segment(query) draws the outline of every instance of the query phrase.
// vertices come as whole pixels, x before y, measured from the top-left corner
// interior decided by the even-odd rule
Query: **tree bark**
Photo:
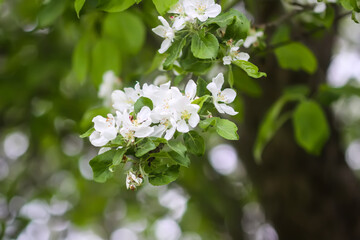
[[[240,131],[239,152],[251,179],[258,190],[260,200],[269,221],[273,223],[281,239],[303,240],[308,239],[325,239],[329,240],[360,239],[360,185],[354,174],[346,164],[340,138],[333,117],[327,108],[326,112],[331,129],[331,136],[320,156],[313,156],[308,154],[295,143],[291,121],[287,122],[279,131],[264,151],[262,164],[256,165],[252,153],[253,148],[259,126],[267,110],[278,98],[285,87],[295,84],[305,84],[315,91],[321,83],[325,82],[325,75],[331,56],[335,35],[333,30],[325,35],[319,40],[306,39],[304,44],[314,51],[319,63],[319,68],[316,74],[309,76],[304,73],[287,71],[280,69],[274,56],[270,53],[263,61],[258,63],[262,70],[268,73],[267,79],[261,81],[264,92],[261,98],[256,99],[245,96],[245,119]],[[266,22],[280,9],[280,1],[265,1],[258,0],[259,12],[259,21]],[[267,8],[270,3],[272,11]]]

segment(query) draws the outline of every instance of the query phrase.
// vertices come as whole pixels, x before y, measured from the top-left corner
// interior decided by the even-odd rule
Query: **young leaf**
[[[90,128],[90,129],[81,135],[80,134],[80,138],[85,138],[90,136],[95,130],[94,128]]]
[[[164,171],[160,171],[154,172],[150,174],[149,175],[149,179],[148,177],[150,184],[151,184],[155,186],[159,186],[168,184],[174,181],[178,178],[179,174],[179,170],[180,166],[176,165],[173,165],[168,168],[164,169],[160,169]]]
[[[185,145],[189,153],[193,154],[197,156],[201,156],[204,155],[205,151],[205,146],[204,139],[195,131],[191,131],[189,132],[184,134],[183,137]]]
[[[197,58],[194,57],[191,51],[190,46],[189,48],[185,47],[182,57],[178,60],[181,66],[185,71],[190,72],[197,75],[202,75],[209,71],[212,66],[212,62],[208,60],[204,60]]]
[[[206,95],[210,95],[211,94],[207,88],[206,88],[208,84],[205,80],[200,77],[197,80],[197,92],[196,96],[200,96],[199,97]]]
[[[315,102],[310,100],[305,102],[300,103],[296,109],[294,114],[293,121],[295,134],[295,138],[298,144],[305,149],[308,153],[316,155],[320,154],[321,150],[328,139],[330,134],[329,127],[324,113],[320,106]]]
[[[85,0],[75,0],[74,5],[74,7],[78,17],[79,19],[79,15],[82,8],[85,2]]]
[[[238,140],[239,138],[238,134],[237,133],[238,128],[237,128],[236,124],[226,119],[217,119],[216,124],[216,132],[221,136],[226,139],[231,140]]]
[[[97,156],[90,161],[90,165],[93,171],[93,177],[96,182],[104,183],[106,180],[113,176],[113,174],[110,170],[109,168],[113,165],[113,159],[116,152],[116,150],[111,150]]]
[[[191,44],[191,50],[193,54],[196,58],[205,59],[209,59],[216,58],[218,53],[219,47],[219,43],[217,39],[213,34],[209,33],[205,33],[199,32],[201,33],[195,33],[193,36]]]
[[[260,86],[257,81],[252,78],[248,76],[246,72],[240,68],[235,67],[233,72],[236,80],[235,82],[234,80],[234,84],[237,90],[239,90],[253,97],[257,97],[261,96],[262,92],[262,88]]]
[[[101,0],[98,6],[99,9],[104,11],[111,12],[121,12],[127,9],[137,2],[136,0]]]
[[[155,144],[151,139],[147,138],[143,140],[138,144],[138,145],[136,149],[136,153],[135,154],[136,157],[141,157],[147,153],[157,148]]]
[[[186,43],[186,38],[176,38],[175,40],[167,52],[169,53],[169,55],[166,59],[163,65],[164,69],[168,70],[171,66],[179,56],[182,50]]]
[[[144,106],[148,106],[152,111],[153,107],[153,103],[151,99],[145,97],[141,97],[135,102],[134,107],[134,109],[135,113],[139,113]]]
[[[303,70],[310,74],[314,73],[317,68],[317,60],[316,58],[310,49],[301,43],[294,42],[294,43],[289,44],[275,49],[275,54],[277,59],[279,63],[282,68],[296,71]]]
[[[156,8],[160,15],[164,15],[172,6],[178,2],[178,0],[153,0],[153,2]]]
[[[142,48],[144,44],[146,35],[146,30],[143,22],[140,17],[136,14],[127,11],[124,12],[116,13],[106,15],[103,24],[102,28],[102,32],[104,37],[109,38],[115,40],[121,53],[126,53],[134,55],[138,53]]]
[[[197,99],[195,99],[192,103],[192,104],[196,104],[200,106],[200,108],[199,112],[203,106],[203,105],[210,97],[210,95],[205,95]]]
[[[255,78],[259,78],[265,76],[265,77],[267,76],[266,73],[260,72],[259,71],[258,67],[251,63],[247,61],[241,60],[237,60],[232,62],[243,70],[248,74],[248,76]]]
[[[240,39],[245,39],[249,30],[250,26],[250,23],[244,15],[240,15],[235,17],[233,23],[226,28],[226,32],[224,38],[227,39],[232,39],[235,41],[239,40]]]

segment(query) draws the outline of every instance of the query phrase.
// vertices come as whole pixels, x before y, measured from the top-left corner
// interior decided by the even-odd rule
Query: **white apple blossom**
[[[129,170],[127,174],[126,181],[126,185],[127,189],[135,190],[136,188],[142,184],[143,180],[143,177],[142,179],[141,175],[136,176],[134,172],[131,170]]]
[[[131,142],[135,141],[135,137],[140,138],[144,138],[149,136],[153,133],[154,129],[154,128],[150,126],[152,122],[150,117],[151,113],[150,107],[144,106],[136,116],[136,119],[135,117],[131,115],[126,111],[121,115],[122,125],[120,129],[120,134],[127,140]]]
[[[212,79],[212,82],[207,85],[207,89],[212,93],[213,101],[214,104],[216,109],[221,113],[225,113],[231,115],[235,115],[239,112],[233,111],[235,110],[231,107],[226,104],[228,104],[233,102],[236,96],[236,92],[232,89],[228,88],[223,90],[221,90],[222,86],[224,83],[224,77],[222,73],[219,73],[216,77]]]
[[[105,145],[110,141],[116,138],[118,131],[118,125],[117,120],[112,114],[108,114],[106,119],[105,117],[99,116],[94,117],[92,121],[94,124],[95,131],[91,134],[89,138],[91,143],[95,146],[97,147],[101,147]]]
[[[239,51],[240,47],[243,43],[243,40],[239,40],[234,47],[231,43],[230,45],[230,49],[228,51],[228,55],[224,56],[223,59],[223,64],[226,65],[230,65],[232,61],[241,60],[248,61],[250,57],[248,53],[242,52]]]
[[[184,4],[184,0],[180,0],[167,12],[169,13],[176,14],[176,15],[171,17],[172,21],[173,19],[173,23],[172,27],[176,30],[181,30],[185,27],[187,22],[193,22],[193,18],[192,18],[186,14]]]
[[[221,7],[218,3],[217,5],[214,0],[184,0],[183,4],[185,11],[186,14],[192,18],[196,18],[200,20],[202,22],[206,21],[209,18],[213,18],[219,15],[221,11]]]
[[[120,87],[120,81],[118,77],[116,76],[114,72],[110,70],[110,71],[105,72],[103,75],[103,80],[99,88],[98,97],[104,100],[104,105],[106,106],[110,106],[111,104],[111,94],[116,88]]]
[[[134,88],[125,88],[124,91],[119,90],[115,90],[111,95],[113,105],[112,105],[114,109],[120,111],[120,112],[124,112],[125,110],[129,110],[130,112],[133,110],[133,106],[138,99],[139,98],[140,98],[142,94],[139,83],[137,83]]]
[[[190,131],[190,127],[195,128],[198,124],[200,120],[198,113],[200,106],[195,104],[191,104],[190,99],[185,96],[182,96],[176,100],[175,107],[176,111],[177,123],[177,131],[184,133],[188,132]]]
[[[242,45],[246,48],[248,48],[258,41],[258,39],[262,37],[264,34],[265,33],[261,30],[256,31],[255,29],[251,29],[249,32],[249,34],[245,40],[244,44]]]
[[[152,29],[153,32],[163,38],[165,38],[161,45],[160,49],[158,50],[161,54],[167,51],[168,49],[171,45],[175,37],[175,31],[163,17],[159,16],[158,18],[161,22],[164,25],[160,25],[155,28]]]

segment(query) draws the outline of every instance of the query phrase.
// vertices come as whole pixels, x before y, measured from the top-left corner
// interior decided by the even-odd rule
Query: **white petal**
[[[222,86],[224,82],[224,78],[223,73],[219,73],[216,77],[211,80],[215,83],[218,90],[221,90]]]
[[[214,105],[218,112],[220,113],[224,113],[224,111],[221,107],[221,105],[216,102],[214,102]]]
[[[238,112],[234,111],[235,110],[231,107],[225,104],[220,104],[221,109],[227,114],[229,115],[233,115],[231,116],[238,114]]]
[[[215,83],[213,82],[212,82],[207,85],[207,89],[211,92],[214,97],[217,97],[217,95],[220,91],[217,87]]]
[[[209,16],[207,17],[213,18],[217,16],[221,13],[221,6],[218,4],[213,4],[213,5],[208,8],[207,7],[206,14],[207,15]]]
[[[170,28],[170,25],[168,23],[162,16],[158,16],[158,18],[161,22],[163,25],[164,26],[167,28]]]
[[[325,11],[326,9],[326,3],[322,2],[318,2],[320,3],[317,3],[314,9],[314,12],[317,13],[321,13]]]
[[[98,153],[98,155],[99,155],[111,150],[111,148],[109,147],[104,147],[100,148],[100,149]]]
[[[237,60],[241,60],[248,61],[250,57],[249,54],[242,52],[241,52],[237,54],[236,57]]]
[[[222,95],[225,97],[225,101],[223,102],[228,103],[229,103],[233,102],[237,94],[236,94],[235,90],[228,88],[222,91]]]
[[[203,14],[203,15],[198,14],[196,17],[202,22],[204,22],[208,19],[208,15],[207,14]]]
[[[150,118],[151,113],[151,109],[149,107],[145,106],[144,106],[137,115],[137,119],[139,123],[141,123],[145,121]]]
[[[180,132],[184,133],[189,132],[189,128],[185,121],[186,120],[180,120],[177,125],[177,130]]]
[[[200,118],[198,114],[196,113],[197,114],[192,114],[189,120],[189,125],[193,128],[195,128],[198,124],[200,120]]]
[[[101,147],[108,143],[108,140],[102,136],[100,132],[95,131],[90,135],[89,139],[92,145],[97,147]]]
[[[162,42],[161,47],[161,48],[157,51],[161,54],[167,51],[168,49],[171,45],[171,41],[170,39],[166,39]]]
[[[223,64],[226,65],[230,65],[232,61],[232,57],[230,56],[227,56],[223,57]]]
[[[171,128],[167,130],[165,136],[163,137],[167,140],[169,140],[174,136],[176,129],[176,127],[171,127]]]
[[[149,136],[154,132],[154,128],[152,127],[145,127],[141,128],[138,128],[135,133],[134,136],[138,138],[144,138]]]
[[[106,118],[103,117],[99,115],[95,117],[94,117],[92,121],[94,123],[94,127],[96,131],[102,132],[102,131],[106,130],[107,126],[108,128],[108,123],[106,122]]]
[[[254,36],[248,36],[245,41],[243,45],[245,48],[249,48],[253,43],[257,41],[257,38]]]
[[[173,28],[178,31],[183,29],[186,25],[186,19],[183,17],[177,17],[174,22],[173,24]]]
[[[185,92],[186,96],[190,99],[193,99],[195,97],[197,89],[197,85],[196,84],[193,80],[189,80],[185,88]]]
[[[117,132],[117,129],[114,127],[110,127],[108,128],[104,131],[102,133],[103,137],[110,141],[116,138],[118,130]]]
[[[155,126],[154,127],[154,131],[151,135],[151,136],[159,138],[162,137],[162,136],[166,130],[166,127],[165,126],[160,124],[161,125]]]
[[[165,38],[166,36],[166,30],[164,26],[159,25],[159,26],[156,27],[152,29],[153,32],[159,36]]]

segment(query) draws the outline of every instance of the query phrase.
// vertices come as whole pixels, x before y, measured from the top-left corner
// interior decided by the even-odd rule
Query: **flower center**
[[[191,116],[191,114],[186,110],[182,112],[182,114],[181,118],[184,120],[189,120]]]

